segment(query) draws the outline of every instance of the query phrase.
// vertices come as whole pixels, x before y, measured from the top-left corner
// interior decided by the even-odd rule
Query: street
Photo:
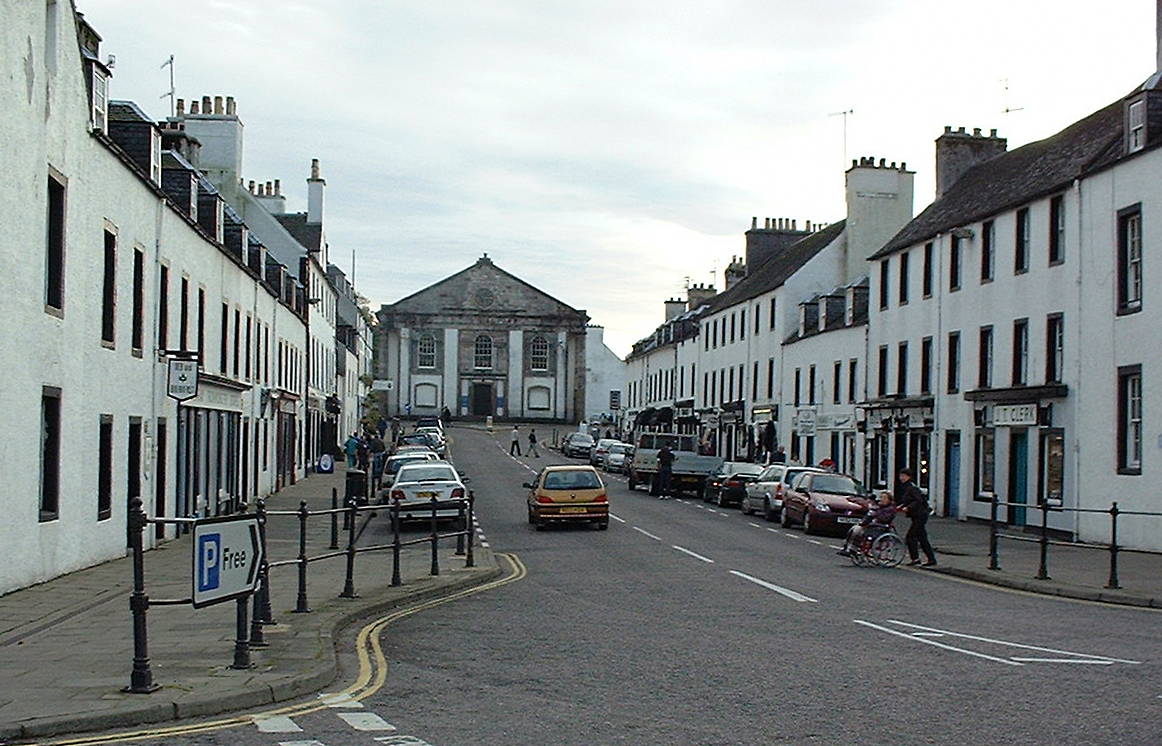
[[[291,746],[387,743],[442,746],[457,744],[1048,743],[1156,743],[1162,703],[1158,663],[1162,655],[1154,612],[1042,597],[972,584],[917,569],[859,569],[835,554],[840,538],[814,537],[686,498],[665,501],[627,490],[622,477],[607,475],[613,521],[608,531],[567,527],[538,532],[527,526],[522,485],[540,464],[567,462],[560,454],[546,451],[541,459],[508,457],[506,433],[453,428],[456,465],[472,479],[482,537],[501,557],[509,581],[383,625],[384,684],[365,698],[317,700],[310,713],[264,717],[256,724],[144,741],[171,744],[277,744]],[[354,681],[358,668],[345,640],[347,678]]]

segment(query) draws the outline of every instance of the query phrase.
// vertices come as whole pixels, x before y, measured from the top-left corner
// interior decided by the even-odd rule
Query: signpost
[[[806,408],[801,408],[797,410],[796,427],[798,435],[806,437],[814,436],[816,433],[816,413],[814,409]]]
[[[199,520],[193,530],[193,557],[192,604],[195,609],[233,599],[244,597],[255,591],[259,580],[259,570],[263,558],[257,517],[252,514]]]
[[[198,395],[199,378],[198,373],[198,363],[196,359],[169,357],[168,364],[167,395],[179,402],[194,398]]]

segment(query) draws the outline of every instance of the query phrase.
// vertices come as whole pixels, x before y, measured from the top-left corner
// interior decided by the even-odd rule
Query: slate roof
[[[308,250],[322,250],[322,225],[318,223],[307,223],[307,213],[286,213],[273,216],[295,239],[299,243]]]
[[[153,125],[153,122],[135,102],[127,100],[110,100],[107,106],[108,110],[107,113],[109,121],[142,122]]]
[[[840,220],[790,245],[756,268],[748,268],[747,276],[729,289],[711,299],[707,313],[715,313],[723,309],[751,299],[779,287],[810,260],[838,237],[844,229],[846,221]]]
[[[1123,134],[1123,105],[1120,99],[1049,137],[993,158],[966,171],[949,190],[906,225],[882,248],[868,258],[873,260],[932,238],[938,234],[969,224],[1064,189],[1076,178],[1088,172],[1108,165],[1118,157]]]

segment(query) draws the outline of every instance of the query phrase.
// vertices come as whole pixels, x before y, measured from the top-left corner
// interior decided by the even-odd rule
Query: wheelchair
[[[870,525],[866,526],[854,526],[849,532],[850,560],[857,566],[897,567],[903,561],[906,551],[905,544],[892,527]],[[861,535],[852,542],[851,533],[861,528]]]

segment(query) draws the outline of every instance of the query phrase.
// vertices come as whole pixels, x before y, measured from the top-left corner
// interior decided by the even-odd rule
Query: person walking
[[[660,499],[669,499],[670,495],[672,475],[672,465],[675,459],[674,453],[670,450],[667,444],[663,444],[657,455],[657,463],[658,467],[657,478],[657,494]]]
[[[528,448],[527,453],[539,459],[539,451],[537,447],[537,437],[535,433],[535,428],[530,428],[528,436],[529,445]]]
[[[901,510],[907,514],[910,519],[910,525],[905,538],[911,560],[910,565],[920,565],[919,550],[922,549],[927,559],[922,566],[929,567],[936,566],[937,562],[927,534],[926,524],[930,511],[927,499],[913,481],[913,474],[909,467],[901,470],[898,476],[899,484],[897,504]]]
[[[356,434],[352,433],[344,444],[344,450],[346,457],[348,469],[356,466],[356,455],[359,444],[359,440]]]
[[[514,425],[511,432],[510,450],[509,455],[522,456],[520,447],[518,426]]]

